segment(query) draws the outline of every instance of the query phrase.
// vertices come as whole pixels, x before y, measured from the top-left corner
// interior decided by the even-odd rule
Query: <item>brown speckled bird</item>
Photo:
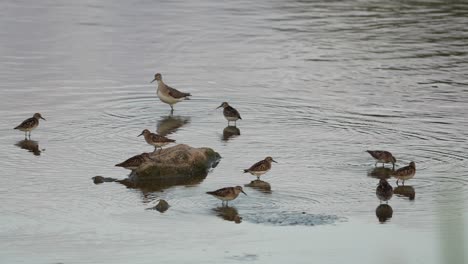
[[[386,151],[377,150],[371,151],[373,150],[368,150],[365,152],[368,152],[376,161],[375,165],[376,167],[378,163],[382,163],[384,167],[385,162],[386,163],[392,163],[394,169],[396,160],[394,157],[390,152]]]
[[[400,168],[392,173],[392,174],[397,180],[396,184],[398,185],[399,180],[402,180],[404,185],[405,180],[408,180],[413,178],[416,172],[416,169],[415,164],[412,160],[409,165],[404,167]]]
[[[144,135],[145,141],[149,144],[155,147],[154,153],[157,149],[157,148],[161,148],[162,150],[162,146],[175,142],[175,140],[153,133],[152,133],[147,129],[146,129],[142,131],[142,132],[139,136]]]
[[[248,169],[244,169],[244,173],[250,172],[249,173],[255,176],[257,176],[257,179],[259,179],[261,175],[265,174],[267,172],[271,169],[271,166],[272,162],[278,163],[271,157],[266,157],[265,159],[258,162],[253,165]]]
[[[15,129],[25,132],[25,138],[27,138],[27,134],[29,131],[29,139],[31,136],[31,131],[36,128],[39,124],[39,119],[41,119],[46,120],[46,119],[42,117],[40,113],[35,113],[33,116],[33,117],[27,119],[22,122],[21,124],[14,128]]]
[[[150,155],[149,153],[141,153],[143,154],[136,155],[120,163],[115,165],[115,166],[120,167],[131,170],[135,170],[139,168],[140,166],[146,162],[151,160]]]
[[[228,127],[231,121],[234,121],[235,125],[237,120],[242,119],[238,111],[234,108],[230,106],[227,102],[223,102],[217,109],[223,107],[223,113],[224,117],[228,120]]]
[[[236,199],[241,192],[246,195],[247,195],[243,190],[241,186],[237,186],[235,187],[227,187],[219,189],[215,191],[207,192],[207,194],[209,194],[221,200],[223,200],[222,201],[223,206],[225,201],[226,202],[226,206],[228,205],[228,201],[230,201]]]

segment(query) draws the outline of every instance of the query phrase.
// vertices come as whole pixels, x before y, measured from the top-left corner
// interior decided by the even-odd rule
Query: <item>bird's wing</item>
[[[175,140],[171,139],[168,138],[160,135],[154,134],[152,134],[152,140],[155,142],[175,142]]]
[[[253,165],[247,170],[252,171],[264,171],[269,169],[269,163],[266,161],[265,160],[261,160]]]
[[[166,85],[167,90],[168,88],[169,94],[170,96],[177,99],[183,98],[188,96],[192,96],[191,95],[190,93],[185,93],[181,92],[176,89]]]
[[[224,187],[226,188],[222,188],[211,192],[206,192],[209,194],[217,196],[225,196],[231,192],[232,187]]]
[[[35,125],[34,124],[38,121],[33,117],[31,118],[29,118],[23,121],[21,124],[14,128],[14,129],[25,128],[31,127]]]
[[[227,107],[225,108],[227,116],[233,116],[238,118],[241,119],[241,117],[238,111],[234,108],[229,106],[230,107]]]

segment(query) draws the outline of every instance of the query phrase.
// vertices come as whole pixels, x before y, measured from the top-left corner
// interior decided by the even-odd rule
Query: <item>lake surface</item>
[[[0,2],[0,114],[0,178],[0,263],[9,263],[314,263],[438,263],[466,263],[468,259],[468,162],[468,3],[461,1],[130,1],[20,1]],[[211,147],[222,155],[220,163],[201,182],[167,188],[162,191],[131,189],[117,183],[93,184],[91,178],[96,175],[125,179],[129,172],[113,165],[131,156],[153,149],[137,135],[145,128],[172,132],[167,137],[195,147]],[[365,152],[368,148],[389,150],[397,157],[397,168],[415,161],[417,172],[393,197],[379,212],[392,217],[381,223],[375,214],[380,203],[374,193],[379,179],[373,177],[374,160]],[[262,179],[271,185],[271,192],[244,187],[247,194],[230,203],[231,209],[222,209],[220,201],[204,193],[222,187],[248,184],[255,177],[241,173],[243,169],[269,155],[279,162]],[[177,104],[171,118],[169,106],[156,99],[156,85],[149,83],[156,72],[161,72],[166,83],[182,91],[192,93],[192,100]],[[220,109],[215,110],[225,100],[239,110],[243,119],[236,123],[241,135],[223,133],[227,125]],[[24,142],[22,133],[11,128],[38,111],[46,118],[32,134],[32,142]],[[154,206],[158,199],[166,199],[171,206],[165,213],[145,209]],[[395,179],[389,179],[390,184],[396,188]]]

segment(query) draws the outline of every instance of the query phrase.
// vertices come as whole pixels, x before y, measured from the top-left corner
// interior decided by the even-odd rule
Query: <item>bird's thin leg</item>
[[[399,180],[399,179],[397,179],[396,183],[398,186]]]
[[[27,138],[27,131],[25,131],[25,141]]]
[[[395,168],[395,163],[391,163],[393,164],[393,171]]]
[[[404,181],[403,179],[402,184],[404,187],[405,180]]]
[[[29,139],[31,139],[31,131],[29,131]]]
[[[376,161],[375,166],[376,167],[378,163],[378,161]]]

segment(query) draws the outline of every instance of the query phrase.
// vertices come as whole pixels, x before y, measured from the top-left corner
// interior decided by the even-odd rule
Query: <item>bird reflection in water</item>
[[[189,124],[190,122],[190,117],[176,116],[171,115],[164,117],[158,121],[156,130],[159,135],[164,136],[171,134],[175,132],[183,126]]]
[[[376,178],[379,179],[388,179],[391,177],[391,173],[394,171],[390,168],[380,167],[376,167],[370,170],[369,170],[367,175],[370,177]]]
[[[216,214],[218,216],[223,219],[227,221],[232,221],[238,224],[242,222],[242,218],[243,217],[239,216],[238,211],[235,207],[226,206],[223,206],[215,208],[213,210]]]
[[[224,141],[228,141],[230,139],[235,137],[240,136],[240,129],[235,126],[228,126],[223,129],[223,134],[221,139]]]
[[[265,193],[271,194],[271,186],[268,182],[257,179],[256,179],[247,184],[243,185],[246,187],[250,187],[259,191]]]
[[[390,219],[393,215],[393,210],[391,206],[387,204],[381,204],[376,208],[375,212],[378,219],[380,223],[384,223]]]
[[[38,142],[33,140],[27,139],[23,139],[25,140],[18,141],[15,145],[22,149],[28,150],[28,151],[33,153],[34,155],[38,156],[40,155],[42,151],[39,148]]]
[[[379,200],[381,204],[376,208],[376,215],[379,220],[379,222],[383,223],[385,222],[392,217],[393,213],[393,209],[389,204],[388,206],[388,201],[392,198],[393,194],[393,187],[389,184],[387,180],[383,179],[380,179],[379,183],[376,189],[376,195]],[[382,202],[387,202],[383,205]]]
[[[395,195],[396,195],[409,198],[409,200],[414,200],[415,198],[415,189],[411,186],[405,185],[402,185],[395,187],[393,191]]]

